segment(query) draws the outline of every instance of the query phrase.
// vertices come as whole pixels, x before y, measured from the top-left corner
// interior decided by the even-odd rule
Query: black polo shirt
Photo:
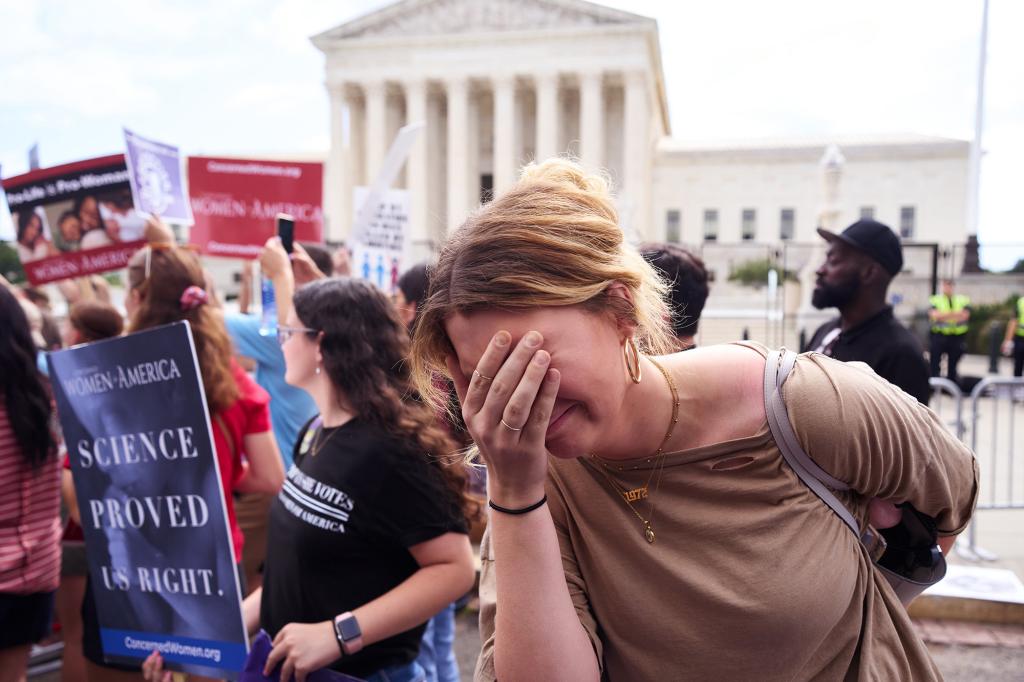
[[[818,328],[804,351],[819,351],[840,361],[859,361],[868,364],[877,374],[916,398],[922,404],[927,405],[930,397],[929,368],[924,358],[922,346],[917,338],[895,319],[892,308],[888,306],[880,312],[857,326],[835,336],[841,325],[841,318],[837,317]]]

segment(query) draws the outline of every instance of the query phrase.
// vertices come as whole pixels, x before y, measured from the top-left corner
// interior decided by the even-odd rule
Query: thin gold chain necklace
[[[323,448],[340,428],[341,427],[332,427],[331,433],[329,433],[326,437],[321,439],[324,432],[327,428],[322,422],[314,438],[311,447],[311,456],[315,457]]]
[[[650,484],[656,473],[657,477],[655,493],[660,486],[661,474],[664,468],[665,448],[673,433],[678,420],[679,407],[680,403],[676,384],[666,369],[659,363],[652,358],[648,358],[661,372],[669,386],[673,401],[672,416],[663,439],[658,449],[654,455],[655,462],[647,481],[642,487],[629,490],[625,489],[612,479],[606,470],[610,468],[603,460],[595,455],[590,455],[598,464],[598,470],[642,523],[644,536],[648,543],[653,544],[656,538],[653,528],[653,522],[655,510],[654,500],[649,491]],[[649,499],[649,517],[645,519],[632,504],[643,499]]]

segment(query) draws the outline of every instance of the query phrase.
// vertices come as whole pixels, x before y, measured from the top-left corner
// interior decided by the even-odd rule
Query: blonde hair
[[[444,327],[444,320],[456,312],[465,314],[484,309],[524,310],[538,307],[583,305],[589,311],[609,314],[618,322],[635,326],[637,342],[643,352],[662,353],[671,350],[665,294],[668,288],[650,264],[625,240],[606,180],[568,159],[555,158],[525,167],[517,184],[469,217],[447,242],[430,274],[429,296],[417,316],[411,359],[417,389],[440,407],[443,401],[436,388],[435,377],[448,375],[444,357],[455,353]],[[618,281],[630,292],[630,300],[608,294],[609,287]]]

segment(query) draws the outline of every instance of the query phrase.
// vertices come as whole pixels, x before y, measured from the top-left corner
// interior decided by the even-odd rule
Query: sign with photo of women
[[[127,163],[135,208],[140,212],[159,215],[164,221],[181,224],[191,224],[192,219],[188,197],[185,191],[181,157],[177,147],[143,137],[125,128],[124,132]]]
[[[258,257],[266,240],[275,234],[277,214],[284,213],[295,217],[294,240],[318,243],[323,242],[323,163],[221,158],[191,156],[188,160],[188,185],[194,223],[190,231],[190,241],[206,255],[254,259]]]
[[[241,613],[241,593],[206,402],[189,323],[182,322],[48,354],[50,374],[77,495],[105,658],[112,662],[139,663],[157,649],[170,669],[217,677],[232,676],[243,667],[249,649]]]
[[[146,217],[134,208],[126,163],[123,155],[118,154],[37,170],[1,180],[15,231],[15,248],[29,280],[34,285],[123,268],[132,254],[142,246]]]

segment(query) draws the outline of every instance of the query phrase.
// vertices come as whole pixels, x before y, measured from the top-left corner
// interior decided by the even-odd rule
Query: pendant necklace
[[[642,523],[644,538],[651,544],[655,543],[656,536],[652,526],[655,509],[655,504],[650,492],[650,485],[656,474],[655,493],[660,485],[661,475],[664,468],[665,448],[674,431],[678,418],[680,402],[676,385],[671,376],[663,366],[652,358],[648,358],[661,372],[669,386],[673,401],[672,416],[661,444],[654,455],[655,462],[647,481],[644,485],[638,488],[626,489],[619,484],[608,474],[607,470],[612,468],[604,460],[594,455],[590,456],[597,464],[597,468],[613,488]],[[634,507],[634,503],[645,499],[649,501],[648,517],[646,518]]]

